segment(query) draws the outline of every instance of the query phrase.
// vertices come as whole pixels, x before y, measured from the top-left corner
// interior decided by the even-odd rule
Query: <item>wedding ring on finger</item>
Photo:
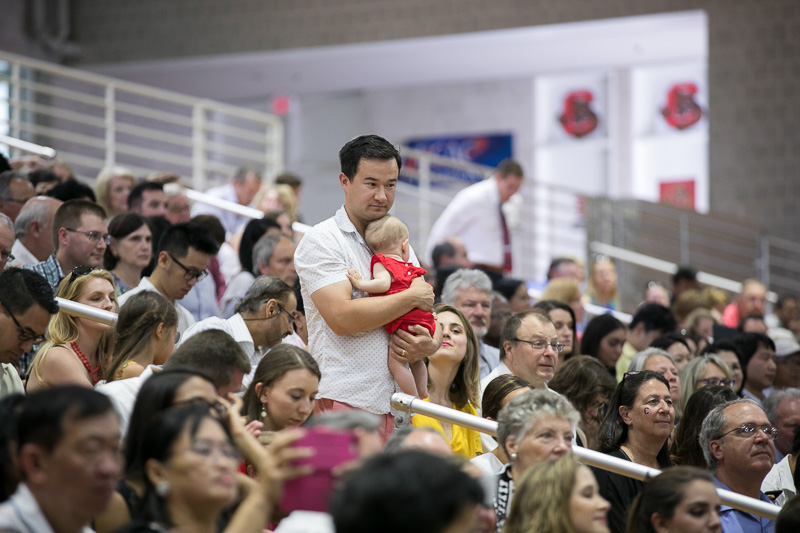
[[[401,352],[401,356],[404,357],[405,357],[406,353],[404,349],[402,349]]]

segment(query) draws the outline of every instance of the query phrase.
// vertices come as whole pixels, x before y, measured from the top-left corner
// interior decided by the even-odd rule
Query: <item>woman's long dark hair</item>
[[[619,329],[625,329],[625,326],[610,313],[603,315],[597,316],[591,319],[584,330],[581,342],[581,346],[580,350],[582,354],[594,357],[598,357],[599,347],[602,339],[610,333]]]
[[[673,462],[678,465],[692,466],[704,469],[708,467],[702,450],[699,444],[698,437],[701,426],[708,413],[717,406],[732,400],[738,399],[738,395],[729,387],[717,385],[715,386],[706,386],[695,392],[689,398],[680,421],[676,428],[674,439],[670,448]]]
[[[619,412],[619,407],[624,406],[631,410],[641,388],[647,381],[656,380],[662,383],[669,392],[669,384],[662,374],[652,371],[642,371],[635,374],[627,375],[617,386],[612,397],[606,416],[603,421],[598,432],[598,452],[609,453],[619,449],[628,439],[628,427],[623,420]],[[671,465],[668,448],[668,438],[664,443],[657,456],[658,463],[661,468],[665,468]]]
[[[141,449],[143,445],[150,437],[145,429],[147,425],[154,417],[174,404],[175,396],[178,388],[191,378],[198,377],[205,379],[215,388],[212,381],[208,376],[193,370],[176,368],[162,371],[153,375],[142,385],[132,412],[125,443],[125,477],[132,479],[140,479],[144,477],[144,462]]]
[[[212,415],[208,403],[197,401],[183,405],[171,407],[153,417],[144,427],[148,439],[143,440],[140,451],[142,465],[151,459],[164,463],[168,462],[171,456],[175,442],[188,430],[189,436],[193,438],[205,420],[211,420],[219,424],[226,433],[228,440],[232,442],[231,432],[225,421]],[[165,500],[157,494],[156,488],[151,479],[145,474],[143,478],[145,489],[142,503],[136,518],[159,524],[167,528],[174,526]]]

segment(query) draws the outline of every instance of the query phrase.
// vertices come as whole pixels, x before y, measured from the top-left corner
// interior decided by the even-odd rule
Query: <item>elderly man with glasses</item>
[[[54,299],[53,291],[47,281],[40,275],[27,270],[17,269],[8,269],[0,274],[0,398],[9,394],[25,392],[15,365],[22,354],[32,350],[33,345],[43,341],[45,331],[52,315],[58,312],[58,307]]]
[[[181,340],[181,345],[198,333],[212,329],[222,330],[235,340],[249,358],[251,367],[250,372],[243,377],[242,382],[243,390],[248,387],[261,360],[268,351],[293,332],[294,314],[297,308],[297,301],[294,289],[275,276],[261,276],[255,280],[236,306],[234,315],[227,319],[212,317],[200,321],[186,331]]]
[[[119,297],[118,302],[121,308],[129,298],[139,292],[146,290],[156,291],[173,303],[178,313],[178,331],[183,335],[186,330],[195,323],[195,319],[189,311],[179,303],[194,286],[197,282],[208,275],[207,267],[211,256],[216,255],[218,251],[218,245],[203,227],[190,222],[173,226],[166,230],[159,241],[156,265],[150,277],[143,277],[138,286]]]
[[[770,503],[772,502],[761,490],[762,481],[771,469],[774,461],[775,449],[773,443],[779,432],[773,427],[763,409],[753,400],[743,399],[722,404],[711,411],[702,424],[699,439],[707,463],[714,476],[713,481],[717,487]],[[762,532],[774,532],[774,521],[723,505],[719,513],[723,531]]]

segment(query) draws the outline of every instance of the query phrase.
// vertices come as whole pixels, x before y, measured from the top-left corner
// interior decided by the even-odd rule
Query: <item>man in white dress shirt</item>
[[[215,255],[218,250],[217,244],[204,228],[192,223],[185,223],[170,227],[165,231],[160,240],[156,266],[150,276],[142,278],[139,285],[119,297],[118,301],[120,308],[132,295],[145,290],[157,291],[174,305],[178,314],[178,330],[182,335],[195,321],[191,313],[178,302],[190,291],[198,281],[208,275],[207,267],[211,256]]]
[[[253,201],[262,184],[262,176],[257,170],[245,166],[237,169],[230,182],[226,185],[215,187],[205,191],[205,194],[245,206],[249,206]],[[216,216],[221,222],[226,231],[226,235],[229,240],[248,219],[232,213],[197,201],[190,210],[193,217],[202,214],[208,214]]]
[[[524,173],[521,166],[515,160],[505,159],[499,164],[493,177],[470,186],[458,193],[448,205],[434,224],[428,237],[426,255],[430,260],[434,246],[452,237],[459,237],[466,246],[469,260],[477,267],[496,277],[511,273],[511,255],[510,224],[508,209],[510,205],[503,208],[521,187]]]
[[[372,221],[385,216],[392,206],[402,160],[395,147],[378,135],[365,135],[351,140],[340,151],[341,172],[338,179],[345,195],[345,203],[334,216],[316,226],[303,237],[295,253],[295,267],[300,279],[309,335],[309,351],[318,362],[322,375],[316,409],[320,411],[358,408],[383,417],[381,431],[386,439],[395,425],[390,412],[390,399],[397,387],[388,366],[388,352],[402,362],[415,361],[434,353],[441,343],[441,333],[437,330],[433,337],[423,326],[412,326],[414,333],[400,330],[389,336],[382,326],[416,308],[431,312],[433,305],[433,289],[421,278],[414,279],[409,289],[394,294],[374,296],[354,289],[347,277],[347,267],[357,270],[364,279],[371,279],[371,252],[363,238],[366,226]],[[419,264],[412,250],[410,259],[415,264]]]
[[[267,351],[293,332],[294,316],[297,306],[294,289],[279,279],[271,276],[263,276],[256,279],[237,305],[233,316],[228,319],[211,317],[197,323],[188,329],[181,340],[181,345],[197,333],[211,329],[218,329],[226,332],[240,345],[250,360],[251,370],[244,377],[242,384],[245,389],[249,386],[258,365]]]

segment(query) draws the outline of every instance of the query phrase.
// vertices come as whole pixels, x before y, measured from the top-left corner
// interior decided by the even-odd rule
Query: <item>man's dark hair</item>
[[[239,259],[243,272],[253,272],[253,249],[260,238],[271,228],[281,229],[280,225],[273,219],[264,217],[266,218],[250,220],[246,225],[240,241],[239,252]]]
[[[262,305],[272,299],[285,304],[290,295],[294,294],[294,289],[278,278],[273,276],[260,276],[252,283],[235,308],[235,312],[241,314],[250,314],[258,312]]]
[[[92,203],[96,202],[96,197],[93,190],[89,186],[74,179],[70,179],[60,183],[47,191],[46,195],[65,202],[76,200],[86,201]]]
[[[52,183],[54,182],[61,183],[61,180],[57,174],[48,168],[41,168],[30,172],[27,176],[27,178],[35,188],[37,186],[41,183]]]
[[[181,368],[199,371],[209,376],[218,390],[229,385],[234,374],[238,370],[246,374],[250,373],[251,365],[247,355],[235,340],[222,330],[212,329],[197,333],[183,341],[164,365],[165,369]]]
[[[31,270],[10,268],[0,272],[0,302],[15,315],[25,314],[33,304],[38,304],[50,314],[56,314],[59,309],[55,299],[53,289],[45,277]]]
[[[361,159],[386,160],[395,159],[399,171],[402,166],[402,160],[398,150],[390,143],[385,139],[377,135],[362,135],[350,141],[343,146],[339,153],[341,168],[341,172],[346,175],[351,182],[357,173]]]
[[[655,303],[650,303],[641,306],[634,315],[630,324],[630,330],[640,323],[644,323],[645,333],[656,330],[660,331],[664,334],[674,331],[677,327],[677,322],[670,309],[659,304]]]
[[[103,394],[84,387],[69,385],[55,387],[29,394],[23,403],[18,417],[16,439],[18,450],[30,443],[36,444],[49,453],[55,449],[63,435],[65,421],[79,421],[113,412],[113,407],[108,397]]]
[[[225,241],[225,230],[218,217],[211,215],[197,215],[189,221],[204,228],[220,246]]]
[[[779,513],[775,522],[774,533],[795,533],[800,530],[800,498],[792,498],[783,507]],[[796,473],[799,468],[796,468]]]
[[[443,256],[449,257],[453,257],[456,253],[455,248],[451,242],[447,241],[443,241],[435,246],[432,251],[432,258],[434,269],[438,269],[440,265],[441,260]]]
[[[295,189],[302,187],[302,178],[295,174],[290,172],[285,172],[275,177],[275,185],[287,185]]]
[[[751,358],[752,358],[761,346],[768,348],[775,352],[775,342],[768,336],[761,333],[750,332],[748,333],[741,333],[734,338],[733,342],[738,349],[737,355],[739,356],[743,374],[743,383],[747,383],[747,367]]]
[[[678,268],[672,277],[672,283],[675,284],[681,281],[688,281],[697,282],[697,271],[690,266],[684,265],[678,267]]]
[[[557,257],[552,260],[548,269],[547,278],[549,280],[553,279],[552,274],[560,268],[562,264],[577,264],[575,260],[571,258],[567,257]]]
[[[141,210],[145,190],[146,191],[163,191],[163,184],[157,182],[147,181],[143,181],[134,186],[131,190],[128,197],[128,208],[131,210]]]
[[[420,451],[409,450],[391,454],[381,454],[366,461],[362,467],[352,473],[338,491],[333,494],[330,506],[336,531],[351,533],[402,533],[413,532],[440,533],[446,530],[466,508],[483,502],[483,491],[479,482],[467,474],[453,462],[441,457]]]
[[[676,332],[668,332],[655,339],[649,346],[653,348],[659,348],[668,351],[669,347],[677,343],[684,345],[689,351],[692,351],[684,335]]]
[[[4,154],[0,153],[0,173],[12,170],[10,164],[8,160]]]
[[[217,255],[219,247],[214,239],[204,227],[191,222],[187,222],[172,226],[163,233],[160,239],[158,249],[158,253],[167,252],[178,258],[182,258],[189,254],[189,246],[202,253],[210,255]]]
[[[78,199],[64,202],[55,212],[52,225],[54,247],[58,251],[59,243],[58,233],[61,228],[68,228],[75,229],[79,226],[84,215],[93,215],[105,220],[107,217],[106,211],[99,205],[91,201]]]
[[[521,177],[525,176],[523,170],[520,164],[516,161],[510,158],[506,158],[499,163],[497,167],[497,174],[501,177],[505,177],[511,175]]]

